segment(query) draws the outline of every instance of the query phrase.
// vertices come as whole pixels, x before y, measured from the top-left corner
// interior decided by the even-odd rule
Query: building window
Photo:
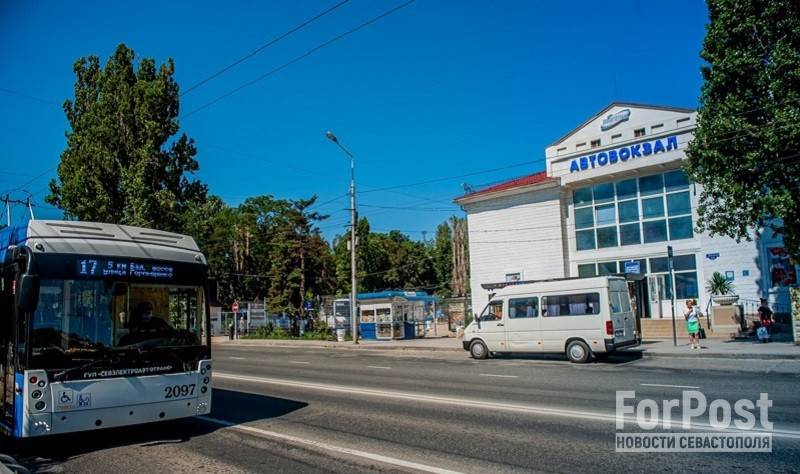
[[[599,139],[595,139],[597,140],[591,140],[590,143],[590,148],[595,148],[600,147],[601,143],[601,140]]]
[[[587,250],[596,248],[595,243],[594,233],[594,229],[593,229],[576,232],[576,240],[577,250]]]
[[[679,300],[699,297],[699,291],[697,274],[696,269],[696,259],[694,254],[690,255],[678,255],[673,258],[673,264],[675,279],[675,297]],[[661,274],[668,275],[669,271],[668,261],[667,257],[650,258],[650,266],[651,274]],[[671,283],[668,277],[663,279],[666,287],[662,297],[669,298],[671,294]]]
[[[581,277],[592,277],[597,275],[596,266],[595,264],[579,264],[578,267],[578,275]]]
[[[573,195],[577,250],[585,250],[651,243],[694,238],[689,182],[682,170],[669,172],[591,186],[574,190]]]
[[[598,271],[599,275],[606,275],[613,274],[617,273],[617,261],[611,261],[609,262],[598,262],[597,267],[598,265]]]
[[[634,137],[641,137],[645,136],[645,129],[643,128],[639,129],[634,130]]]

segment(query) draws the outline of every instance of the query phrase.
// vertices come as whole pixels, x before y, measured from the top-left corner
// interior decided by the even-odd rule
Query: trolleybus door
[[[13,272],[5,271],[2,276],[0,299],[0,422],[13,430],[14,374],[16,363],[15,337],[15,323],[17,312],[12,291],[14,284]]]

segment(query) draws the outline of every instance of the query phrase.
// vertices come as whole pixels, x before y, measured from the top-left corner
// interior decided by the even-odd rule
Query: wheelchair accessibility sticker
[[[56,410],[64,410],[73,409],[77,406],[75,404],[74,391],[72,390],[60,390],[57,392],[56,403]]]
[[[58,411],[73,410],[77,408],[84,408],[92,406],[92,393],[78,393],[76,394],[74,390],[64,389],[62,390],[58,390],[56,394],[55,406],[55,410]]]

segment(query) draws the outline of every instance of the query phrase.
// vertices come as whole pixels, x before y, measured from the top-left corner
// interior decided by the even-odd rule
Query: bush
[[[306,340],[329,340],[331,337],[331,330],[323,321],[315,320],[315,331],[307,331],[298,337],[293,336],[290,332],[278,327],[274,327],[270,324],[265,325],[258,327],[251,335],[242,336],[243,339],[264,339],[287,340],[297,339]]]

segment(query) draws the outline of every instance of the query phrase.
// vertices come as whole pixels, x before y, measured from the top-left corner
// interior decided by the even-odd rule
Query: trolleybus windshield
[[[205,289],[189,271],[165,264],[127,262],[104,259],[96,263],[78,258],[65,264],[47,267],[40,266],[42,276],[38,307],[29,320],[31,336],[29,369],[47,369],[57,379],[100,378],[117,374],[123,369],[139,370],[138,374],[148,375],[189,370],[199,360],[209,355],[205,325],[206,317]],[[55,278],[59,270],[72,278]],[[185,285],[174,280],[185,280]],[[204,270],[199,276],[205,278]]]

